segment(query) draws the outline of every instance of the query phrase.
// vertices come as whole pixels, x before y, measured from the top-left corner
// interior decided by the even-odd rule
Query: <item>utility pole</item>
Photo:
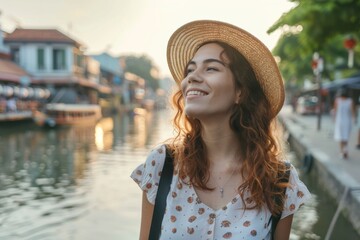
[[[317,122],[317,130],[319,131],[321,130],[321,126],[322,108],[322,81],[321,72],[322,74],[324,63],[323,65],[323,60],[320,56],[319,53],[316,52],[313,54],[312,65],[313,70],[318,86],[317,96],[318,100],[317,105],[318,103]]]

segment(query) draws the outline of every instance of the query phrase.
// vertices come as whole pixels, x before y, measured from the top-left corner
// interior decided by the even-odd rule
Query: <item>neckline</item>
[[[216,214],[218,214],[223,211],[224,211],[229,208],[230,204],[236,204],[232,202],[236,201],[235,202],[239,201],[240,195],[238,192],[228,203],[227,203],[223,206],[217,209],[215,209],[211,207],[206,204],[201,200],[192,184],[191,183],[188,185],[195,197],[196,200],[197,198],[200,202],[198,203],[201,204],[205,206],[205,207],[209,209]],[[224,209],[225,207],[225,210]]]

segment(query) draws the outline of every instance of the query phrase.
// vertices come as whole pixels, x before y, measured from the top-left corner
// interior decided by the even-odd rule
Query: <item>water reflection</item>
[[[24,238],[40,230],[78,216],[85,210],[86,204],[81,196],[85,193],[74,186],[83,178],[87,163],[90,159],[88,153],[93,151],[94,129],[78,127],[66,129],[45,131],[41,129],[34,128],[19,132],[18,131],[2,134],[0,143],[1,149],[0,168],[0,225],[2,229],[0,239],[15,239]]]
[[[96,126],[78,126],[69,128],[53,129],[46,130],[30,125],[22,129],[13,128],[9,129],[5,125],[0,126],[1,137],[0,142],[0,239],[54,239],[54,226],[58,226],[87,214],[92,201],[88,196],[96,180],[95,163],[104,157],[98,156],[102,152],[109,152],[117,148],[134,149],[138,150],[146,147],[150,142],[154,121],[152,114],[142,114],[133,116],[122,115],[102,119]],[[112,157],[106,156],[106,160],[111,161]],[[144,153],[148,151],[144,149]]]
[[[70,128],[45,130],[30,124],[8,128],[0,125],[0,239],[10,240],[15,239],[57,239],[61,240],[76,239],[128,239],[138,239],[141,205],[141,192],[128,176],[136,166],[144,161],[149,151],[155,145],[171,136],[170,115],[167,111],[151,114],[143,114],[139,113],[133,116],[121,115],[105,118],[93,126],[79,126]],[[316,183],[316,176],[302,176],[313,195],[312,201],[306,205],[295,216],[291,239],[323,239],[336,207]],[[333,236],[341,236],[345,239],[356,239],[353,228],[342,217],[338,222]],[[294,155],[290,155],[292,162],[296,163]]]
[[[291,239],[294,240],[317,240],[324,239],[326,235],[333,217],[337,208],[337,204],[333,199],[328,192],[325,191],[324,187],[319,185],[318,180],[318,176],[316,175],[316,171],[312,171],[311,174],[306,174],[300,175],[301,179],[307,186],[312,194],[311,200],[302,207],[301,211],[294,215],[294,218]],[[353,240],[360,239],[360,237],[347,219],[343,215],[339,215],[330,239],[346,239]],[[295,154],[291,153],[289,156],[293,164],[297,167],[300,174],[302,173],[299,160],[297,160]]]
[[[97,149],[97,150],[101,151],[108,150],[112,149],[113,145],[113,141],[114,137],[113,132],[114,126],[114,122],[113,118],[109,117],[108,118],[104,118],[99,121],[96,125],[95,130],[95,142]]]

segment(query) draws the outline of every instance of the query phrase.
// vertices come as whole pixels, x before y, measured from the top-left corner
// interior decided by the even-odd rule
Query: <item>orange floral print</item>
[[[231,223],[230,221],[226,220],[225,220],[221,222],[221,227],[230,227]]]
[[[251,222],[249,221],[245,221],[243,224],[244,227],[249,227],[251,224]]]
[[[289,208],[290,211],[294,211],[295,209],[295,204],[291,204]]]
[[[304,194],[302,191],[298,191],[297,194],[298,197],[301,198],[305,195]]]
[[[191,223],[195,221],[197,217],[193,215],[194,216],[192,216],[187,220]]]
[[[205,209],[203,208],[199,208],[198,212],[201,216],[205,211]]]
[[[212,214],[209,214],[209,218],[213,218],[212,219],[216,218],[216,215],[214,213],[210,213]]]
[[[224,234],[223,237],[225,239],[230,239],[232,237],[232,233],[230,232],[228,232]]]

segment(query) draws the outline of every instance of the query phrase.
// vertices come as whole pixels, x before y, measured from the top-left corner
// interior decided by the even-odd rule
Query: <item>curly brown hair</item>
[[[246,209],[260,209],[265,203],[273,214],[279,214],[282,210],[282,205],[276,204],[274,199],[284,199],[283,189],[288,185],[280,181],[280,177],[286,170],[281,157],[281,145],[275,135],[274,128],[276,124],[276,119],[272,117],[270,104],[256,78],[254,71],[244,56],[232,47],[225,43],[224,42],[206,42],[199,47],[209,43],[215,43],[219,45],[223,48],[222,57],[225,55],[230,62],[229,67],[233,74],[236,88],[240,89],[241,93],[239,104],[234,105],[229,123],[231,128],[235,133],[242,145],[240,146],[242,163],[240,172],[244,182],[237,188]],[[174,117],[173,122],[177,135],[173,140],[172,148],[173,146],[175,156],[177,169],[180,179],[188,178],[192,185],[205,190],[213,190],[206,185],[209,179],[209,162],[205,145],[201,137],[202,126],[199,120],[187,117],[184,111],[184,98],[180,88],[173,94],[172,102],[176,112]],[[251,207],[247,205],[243,197],[246,190],[251,191]]]

